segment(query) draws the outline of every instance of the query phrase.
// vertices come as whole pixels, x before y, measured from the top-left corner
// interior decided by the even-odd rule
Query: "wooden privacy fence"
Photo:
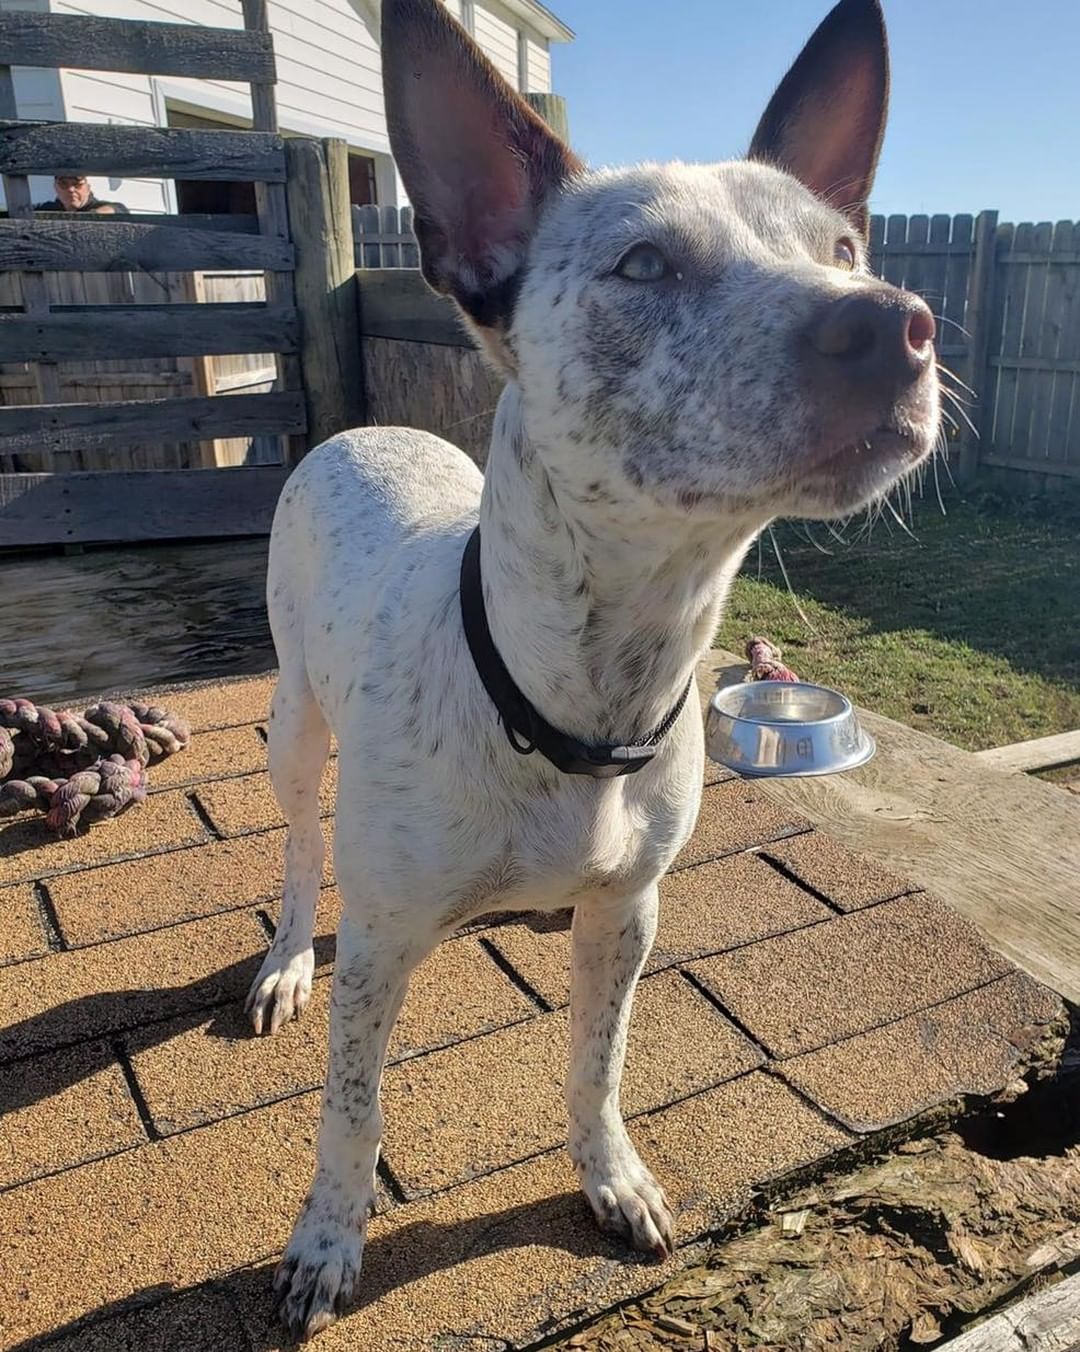
[[[880,276],[925,296],[938,321],[937,353],[952,375],[943,377],[961,403],[947,406],[949,443],[961,474],[968,479],[979,468],[1006,476],[1008,485],[1041,492],[1065,479],[1080,479],[1080,224],[999,225],[996,211],[978,215],[874,216],[871,227],[871,263]],[[447,306],[429,295],[412,269],[417,263],[409,209],[355,208],[356,261],[360,268],[368,399],[383,421],[403,421],[439,431],[477,455],[487,448],[479,442],[491,424],[487,410],[498,387],[480,366],[445,351],[472,347]],[[441,390],[452,369],[467,391],[481,397],[485,409],[469,408],[461,390]]]
[[[344,143],[281,137],[277,132],[273,53],[264,0],[242,0],[243,30],[23,12],[0,12],[0,157],[9,217],[0,221],[0,273],[20,275],[22,306],[0,314],[0,363],[32,362],[38,404],[0,408],[0,546],[250,533],[265,530],[286,470],[311,442],[361,418],[353,256]],[[16,121],[11,69],[13,65],[97,69],[247,82],[252,93],[252,131],[232,131]],[[253,182],[257,216],[33,216],[28,175],[74,173]],[[57,362],[206,357],[274,354],[269,392],[92,402],[63,402]],[[265,274],[264,299],[241,303],[53,306],[44,276],[49,273],[198,273],[207,270]],[[199,443],[233,437],[278,438],[281,464],[233,469],[39,474],[2,472],[17,466],[18,457],[123,452],[162,443]]]

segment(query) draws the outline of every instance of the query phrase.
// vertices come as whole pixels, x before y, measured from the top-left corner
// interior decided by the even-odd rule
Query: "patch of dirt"
[[[1034,1086],[1013,1104],[899,1146],[891,1156],[804,1190],[764,1209],[758,1227],[716,1246],[706,1263],[690,1269],[641,1302],[621,1309],[553,1346],[568,1352],[653,1352],[658,1349],[705,1352],[903,1352],[939,1345],[981,1316],[1080,1266],[1080,1029],[1077,1021],[1055,1078]]]

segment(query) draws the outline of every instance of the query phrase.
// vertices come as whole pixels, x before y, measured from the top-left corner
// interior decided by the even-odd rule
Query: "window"
[[[185,181],[177,180],[175,184],[178,213],[195,213],[252,215],[256,213],[255,185],[250,182],[226,180]],[[205,130],[235,130],[235,124],[200,115],[168,108],[168,126]]]
[[[349,175],[349,188],[350,202],[354,205],[365,205],[377,203],[375,168],[375,162],[372,157],[350,151],[348,159]]]

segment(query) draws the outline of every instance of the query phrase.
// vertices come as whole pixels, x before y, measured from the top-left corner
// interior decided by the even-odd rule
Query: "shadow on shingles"
[[[505,1250],[540,1244],[582,1259],[604,1258],[624,1264],[651,1266],[656,1262],[597,1230],[581,1192],[566,1191],[545,1199],[472,1218],[435,1223],[423,1219],[397,1226],[390,1232],[370,1239],[355,1301],[342,1316],[345,1321],[399,1288],[458,1265]],[[124,1340],[119,1327],[108,1344],[100,1340],[109,1320],[126,1317],[125,1324],[151,1305],[160,1327],[169,1327],[169,1311],[182,1302],[205,1301],[208,1322],[199,1329],[207,1338],[205,1346],[233,1347],[226,1339],[242,1322],[246,1330],[245,1345],[257,1352],[296,1348],[274,1316],[272,1285],[277,1264],[275,1259],[181,1291],[159,1282],[121,1301],[110,1303],[53,1332],[18,1343],[9,1352],[43,1352],[59,1343],[64,1352],[75,1352],[75,1336],[95,1329],[98,1339],[91,1345],[143,1350],[148,1345]],[[162,1342],[161,1352],[175,1344]]]
[[[238,1017],[236,999],[245,997],[263,959],[262,952],[186,985],[164,989],[139,989],[90,995],[69,1001],[0,1030],[0,1055],[20,1057],[17,1061],[0,1062],[0,1120],[7,1114],[54,1096],[115,1062],[114,1039],[123,1034],[136,1034],[142,1050],[205,1022],[209,1011],[218,1008],[207,1029],[208,1035],[226,1038],[253,1035],[245,1017]],[[317,969],[333,962],[334,935],[319,935],[315,941]],[[33,1049],[24,1055],[16,1050],[21,1044]],[[49,1055],[62,1047],[67,1055]]]

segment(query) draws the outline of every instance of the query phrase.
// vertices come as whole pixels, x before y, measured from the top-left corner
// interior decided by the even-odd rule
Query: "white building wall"
[[[342,137],[352,149],[375,156],[379,201],[402,200],[400,182],[390,158],[381,87],[381,57],[377,40],[378,4],[373,0],[268,0],[279,77],[276,90],[280,128],[286,133]],[[103,72],[20,70],[14,72],[19,117],[152,126],[166,124],[168,105],[241,126],[250,122],[250,97],[244,84],[152,77]],[[161,21],[186,22],[218,27],[243,27],[240,0],[51,0],[52,12]],[[516,88],[519,84],[518,35],[521,25],[497,0],[473,0],[476,39]],[[93,179],[96,195],[121,199],[132,210],[159,211],[176,209],[172,184],[161,180]],[[528,88],[540,91],[550,90],[550,64],[546,39],[528,32]],[[0,9],[49,9],[50,0],[0,0]],[[33,180],[35,201],[53,196],[50,179]],[[461,18],[463,0],[444,0],[450,12]]]
[[[515,88],[519,88],[518,73],[518,30],[510,16],[493,0],[476,0],[474,7],[474,35],[478,44],[491,59],[500,72]]]

